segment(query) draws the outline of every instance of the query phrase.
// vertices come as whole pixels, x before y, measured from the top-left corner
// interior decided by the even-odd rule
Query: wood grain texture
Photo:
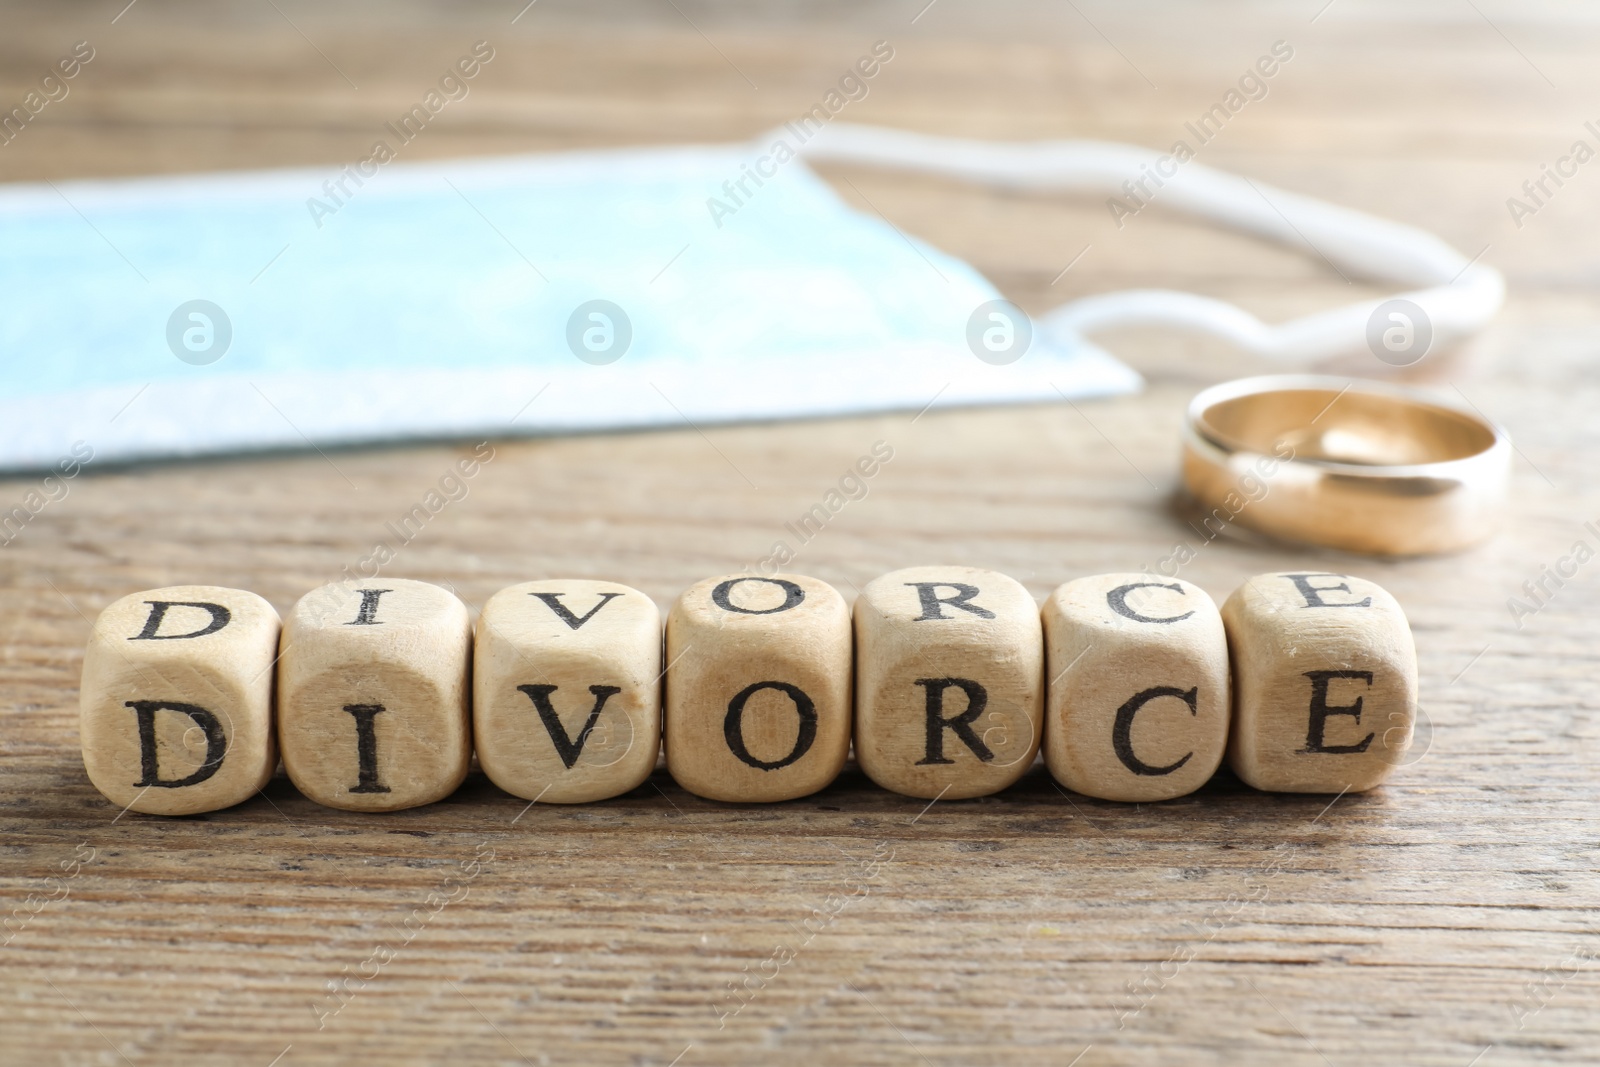
[[[845,593],[896,567],[938,562],[999,569],[1042,598],[1069,577],[1160,566],[1181,542],[1194,550],[1181,575],[1220,600],[1252,573],[1303,568],[1348,570],[1381,583],[1405,606],[1417,637],[1422,715],[1413,759],[1373,794],[1337,799],[1257,794],[1224,772],[1194,796],[1132,807],[1062,794],[1039,765],[999,796],[931,805],[873,788],[854,767],[816,797],[758,808],[695,800],[665,777],[595,806],[527,806],[476,774],[443,803],[389,815],[332,812],[301,798],[281,775],[240,808],[184,820],[120,814],[86,781],[74,725],[82,651],[95,613],[125,593],[182,582],[254,589],[281,611],[358,561],[471,447],[415,447],[85,472],[0,552],[0,1062],[22,1064],[630,1063],[1117,1064],[1593,1063],[1600,1045],[1600,780],[1596,564],[1586,562],[1533,613],[1513,618],[1506,601],[1595,535],[1598,454],[1596,172],[1587,167],[1517,229],[1504,202],[1585,133],[1600,86],[1593,15],[1556,5],[1206,4],[936,5],[782,5],[560,3],[483,5],[114,3],[9,5],[0,17],[0,92],[13,101],[80,38],[98,49],[71,92],[0,153],[7,180],[350,162],[476,38],[498,49],[467,102],[412,145],[412,158],[748,136],[806,109],[878,38],[897,52],[850,118],[983,137],[1085,136],[1165,145],[1279,38],[1296,57],[1199,157],[1270,182],[1419,223],[1507,271],[1512,297],[1492,330],[1474,344],[1414,369],[1507,425],[1520,449],[1505,533],[1465,557],[1390,563],[1206,539],[1170,509],[1182,406],[1200,385],[1265,368],[1222,347],[1141,331],[1107,339],[1151,378],[1144,395],[1108,402],[495,444],[494,457],[385,574],[450,584],[474,609],[504,585],[552,574],[627,582],[665,606],[694,581],[750,564],[881,438],[895,456],[789,565]],[[1276,318],[1376,291],[1305,255],[1197,227],[1155,206],[1116,230],[1100,205],[842,167],[827,172],[847,199],[972,262],[1027,309],[1136,283],[1205,291]],[[3,481],[8,506],[33,484]]]

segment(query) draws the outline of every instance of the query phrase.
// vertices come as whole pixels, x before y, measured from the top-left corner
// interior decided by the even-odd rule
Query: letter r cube
[[[1016,781],[1029,767],[1040,746],[1043,708],[1043,641],[1039,608],[1021,583],[997,572],[972,568],[935,566],[896,570],[869,583],[856,602],[854,616],[857,656],[855,750],[861,769],[880,786],[909,796],[957,799],[993,794]]]
[[[1234,712],[1227,760],[1236,774],[1249,785],[1267,791],[1321,793],[1360,792],[1380,784],[1409,748],[1417,708],[1417,666],[1413,639],[1405,615],[1393,597],[1375,583],[1355,577],[1319,572],[1289,572],[1254,576],[1232,594],[1222,609],[1233,670]]]

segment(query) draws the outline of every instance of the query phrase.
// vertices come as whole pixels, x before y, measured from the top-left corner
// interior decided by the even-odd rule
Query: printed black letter
[[[949,729],[957,735],[982,762],[992,761],[996,756],[973,730],[970,724],[985,711],[988,699],[986,689],[975,681],[959,678],[926,678],[915,680],[914,684],[925,687],[925,705],[926,725],[925,758],[918,761],[916,765],[949,764],[956,762],[943,755],[944,730]],[[948,718],[943,716],[943,692],[950,688],[960,688],[967,696],[967,708],[959,714]]]
[[[541,600],[563,621],[573,630],[577,630],[588,621],[612,599],[624,595],[616,592],[602,593],[600,601],[583,616],[576,616],[560,602],[561,593],[531,593],[530,595]]]
[[[124,703],[136,712],[141,751],[141,780],[133,784],[142,787],[177,788],[197,784],[210,778],[219,769],[227,750],[227,741],[221,723],[213,713],[194,704],[166,701],[137,700]],[[188,715],[204,732],[207,750],[205,760],[195,772],[181,779],[161,780],[158,771],[158,757],[155,730],[155,713],[160,710],[169,710]]]
[[[572,740],[553,707],[550,696],[559,687],[547,684],[518,686],[532,701],[565,767],[571,769],[579,759],[588,738],[610,696],[622,692],[618,686],[592,685],[588,689],[595,698],[594,705],[576,740]],[[604,594],[609,597],[622,594]],[[532,594],[541,597],[547,594]]]
[[[783,682],[768,681],[752,684],[737,694],[730,702],[724,723],[725,740],[733,754],[747,765],[764,770],[778,769],[794,763],[807,752],[815,740],[818,718],[813,701],[798,687]],[[764,689],[772,689],[788,695],[795,705],[799,720],[799,726],[795,743],[790,753],[777,761],[767,762],[754,758],[747,750],[742,734],[742,715],[746,704],[753,695]]]
[[[1373,681],[1373,672],[1352,670],[1306,671],[1306,676],[1312,680],[1312,697],[1309,711],[1310,715],[1306,746],[1300,753],[1354,754],[1366,751],[1375,734],[1370,733],[1358,744],[1329,746],[1324,744],[1325,720],[1332,715],[1350,715],[1359,723],[1364,698],[1358,696],[1353,705],[1330,707],[1327,703],[1329,680],[1334,679],[1353,679],[1365,681],[1369,688]]]
[[[1334,607],[1370,607],[1372,602],[1370,596],[1359,601],[1335,602],[1331,603],[1323,600],[1320,594],[1328,592],[1350,592],[1348,584],[1344,583],[1321,587],[1311,586],[1310,579],[1317,577],[1346,577],[1331,573],[1304,573],[1284,575],[1294,583],[1305,600],[1305,608]]]
[[[968,602],[980,592],[977,587],[961,583],[939,582],[916,582],[904,584],[917,589],[923,614],[916,621],[943,620],[954,618],[943,613],[943,606],[959,608],[986,619],[995,619],[994,612]],[[946,598],[940,598],[936,591],[941,588],[954,590],[956,595]]]
[[[1157,776],[1169,774],[1184,766],[1192,756],[1192,751],[1170,765],[1157,767],[1143,763],[1134,753],[1131,740],[1131,731],[1135,715],[1144,705],[1158,698],[1173,697],[1183,700],[1188,706],[1192,716],[1197,715],[1197,687],[1184,690],[1169,686],[1160,686],[1145,690],[1135,695],[1119,708],[1115,719],[1113,733],[1113,747],[1120,761],[1136,775]]]
[[[231,614],[227,608],[218,604],[202,602],[182,602],[146,601],[152,609],[141,632],[128,640],[173,640],[197,638],[217,632],[231,621]],[[189,633],[163,635],[158,633],[167,612],[171,607],[191,607],[206,610],[211,616],[211,620],[205,627]]]
[[[379,605],[381,595],[393,591],[389,589],[378,589],[376,590],[360,590],[362,599],[356,619],[345,625],[381,625],[375,618]]]
[[[725,581],[716,586],[712,593],[712,599],[715,604],[724,610],[737,613],[755,615],[773,614],[788,610],[800,604],[804,599],[804,590],[796,584],[787,580],[759,577],[740,577]],[[778,586],[784,590],[786,600],[779,606],[768,609],[752,609],[736,606],[730,600],[730,592],[736,585],[748,581],[762,582]]]
[[[349,791],[353,793],[388,793],[390,789],[380,783],[377,766],[377,744],[374,717],[386,709],[381,705],[346,705],[343,710],[355,717],[358,747],[358,784]]]
[[[1183,587],[1178,583],[1168,584],[1152,582],[1144,582],[1124,585],[1110,591],[1107,595],[1108,606],[1116,613],[1137,622],[1164,624],[1177,622],[1190,617],[1194,614],[1193,610],[1179,615],[1167,617],[1155,617],[1143,615],[1129,607],[1126,601],[1127,595],[1134,590],[1149,587],[1166,589],[1184,595]]]

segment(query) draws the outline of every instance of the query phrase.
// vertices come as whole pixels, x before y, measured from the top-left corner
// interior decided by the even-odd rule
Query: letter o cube
[[[829,785],[844,767],[851,739],[852,644],[849,610],[841,596],[825,582],[804,576],[781,574],[770,577],[728,576],[701,581],[685,592],[669,612],[666,627],[667,679],[664,716],[667,767],[684,789],[712,800],[771,802],[803,797]]]
[[[1264,791],[1319,793],[1359,792],[1378,786],[1404,755],[1411,741],[1417,701],[1417,666],[1413,639],[1404,613],[1393,597],[1375,583],[1360,578],[1317,572],[1258,574],[1236,590],[1222,607],[1233,665],[1234,713],[1228,752],[1229,766],[1246,784]]]
[[[279,615],[266,600],[249,591],[207,586],[176,586],[134,594],[113,602],[97,617],[86,649],[80,692],[80,736],[85,766],[92,784],[114,804],[137,812],[168,815],[194,814],[228,807],[250,798],[271,778],[277,764],[272,708],[274,662],[280,627]]]
[[[932,567],[898,570],[868,583],[854,607],[857,663],[855,757],[866,774],[880,786],[909,796],[955,799],[993,794],[1016,781],[1031,765],[1041,742],[1043,694],[1043,644],[1039,608],[1022,584],[1000,573],[967,567]]]
[[[1048,689],[1044,749],[1048,769],[1063,786],[1090,797],[1126,802],[1153,802],[1186,795],[1206,783],[1221,763],[1227,743],[1231,706],[1227,640],[1220,614],[1212,598],[1192,583],[1128,573],[1088,577],[1062,584],[1046,602],[1042,612],[1046,641]]]
[[[285,768],[297,788],[311,800],[330,807],[359,811],[392,811],[431,803],[451,794],[466,777],[471,751],[469,714],[471,630],[467,607],[449,591],[420,581],[388,579],[359,583],[335,583],[310,592],[298,602],[285,622],[279,666],[279,741]]]

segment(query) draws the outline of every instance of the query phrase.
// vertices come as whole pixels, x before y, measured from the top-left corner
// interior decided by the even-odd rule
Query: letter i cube
[[[1040,746],[1044,688],[1040,609],[1022,584],[998,572],[964,567],[919,567],[892,572],[869,583],[856,603],[854,617],[857,659],[855,746],[857,762],[879,786],[910,796],[957,799],[992,794],[1015,782],[1029,768]]]
[[[449,591],[421,581],[389,580],[327,585],[302,597],[285,621],[279,665],[279,741],[286,771],[298,789],[314,802],[358,812],[397,810],[434,802],[452,793],[466,776],[471,752],[469,710],[472,637],[467,607]]]
[[[519,797],[551,803],[576,803],[614,797],[641,785],[655,768],[660,748],[662,630],[659,610],[649,596],[623,585],[586,579],[526,582],[498,592],[486,602],[477,624],[473,676],[474,735],[480,767],[497,786]]]
[[[668,770],[683,788],[704,798],[735,802],[773,802],[805,796],[828,786],[844,767],[851,739],[851,631],[849,610],[839,593],[821,580],[782,573],[773,577],[733,576],[703,580],[685,592],[669,612],[666,629],[668,670],[665,705],[665,745]]]
[[[1048,689],[1044,749],[1049,770],[1063,786],[1088,796],[1124,802],[1160,801],[1188,794],[1207,782],[1223,759],[1229,731],[1230,683],[1227,641],[1220,613],[1210,596],[1191,583],[1136,574],[1110,574],[1079,579],[1060,586],[1047,601],[1042,612],[1046,638]]]
[[[1246,784],[1267,791],[1321,793],[1359,792],[1377,786],[1404,756],[1411,739],[1417,702],[1417,666],[1413,638],[1403,611],[1393,597],[1372,581],[1337,574],[1300,572],[1257,575],[1236,590],[1222,607],[1233,666],[1234,712],[1228,756],[1231,768]]]
[[[277,765],[273,720],[273,669],[281,623],[276,612],[264,599],[248,591],[208,586],[176,586],[119,598],[104,610],[95,623],[86,649],[80,695],[80,731],[84,762],[91,782],[114,804],[138,812],[171,815],[195,814],[244,802],[268,782]]]

